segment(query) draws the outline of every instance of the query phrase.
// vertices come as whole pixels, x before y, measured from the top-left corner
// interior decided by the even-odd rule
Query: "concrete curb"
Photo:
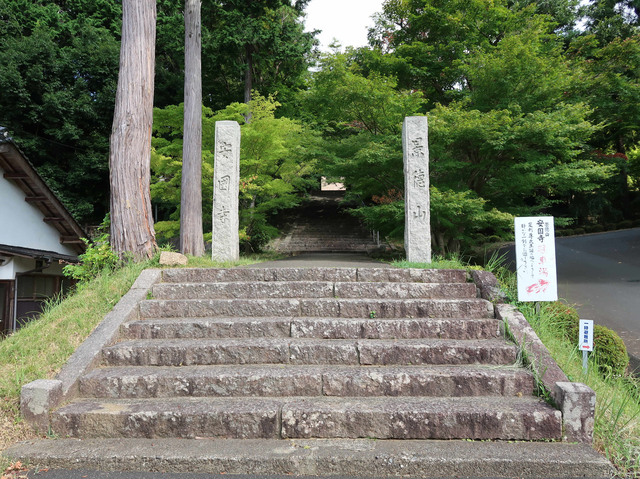
[[[609,461],[585,444],[530,442],[489,442],[467,441],[336,439],[297,440],[217,439],[190,440],[186,439],[121,439],[89,440],[66,439],[21,443],[2,453],[12,460],[28,460],[32,466],[55,469],[88,469],[106,471],[136,471],[229,474],[386,477],[393,476],[422,477],[611,477],[613,469]]]
[[[40,431],[48,432],[49,424],[49,411],[74,398],[78,392],[78,382],[80,377],[99,365],[101,360],[102,348],[113,344],[117,340],[121,324],[128,320],[138,319],[138,303],[145,298],[153,285],[161,281],[162,269],[148,269],[141,272],[131,288],[105,317],[87,339],[83,342],[69,359],[55,380],[37,380],[23,386],[21,390],[21,414],[26,421]]]
[[[593,433],[595,410],[595,392],[585,384],[571,382],[560,368],[521,312],[511,305],[505,304],[495,304],[496,317],[504,322],[520,347],[524,351],[536,374],[537,378],[548,392],[558,408],[562,411],[563,418],[564,440],[588,443],[593,442]]]

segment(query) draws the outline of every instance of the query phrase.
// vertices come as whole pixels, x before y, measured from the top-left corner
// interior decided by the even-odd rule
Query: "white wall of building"
[[[4,172],[0,167],[0,244],[55,252],[67,255],[78,256],[74,249],[66,245],[60,244],[60,234],[52,225],[43,222],[43,213],[35,206],[26,202],[24,192],[11,181],[1,177]]]
[[[17,257],[12,257],[9,261],[0,266],[0,280],[15,280],[15,274],[25,272],[34,269],[36,266],[36,260],[31,258]],[[45,275],[62,275],[64,264],[60,264],[56,259],[48,268],[44,269],[41,273]]]

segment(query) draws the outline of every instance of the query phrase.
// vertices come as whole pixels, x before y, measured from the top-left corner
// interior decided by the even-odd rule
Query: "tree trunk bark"
[[[182,168],[180,242],[181,252],[186,255],[200,256],[204,255],[201,178],[202,174],[202,91],[201,68],[201,0],[186,0],[185,9],[185,65],[184,110],[183,161]]]
[[[252,52],[251,45],[247,43],[245,46],[245,52],[247,59],[247,67],[245,73],[245,80],[244,101],[248,106],[251,100],[252,82]],[[245,116],[245,122],[249,123],[251,119],[251,111],[249,110]]]
[[[150,156],[154,87],[156,20],[156,0],[122,0],[123,18],[119,74],[110,146],[111,230],[111,244],[114,251],[122,258],[130,254],[135,261],[152,257],[157,248],[150,199]]]

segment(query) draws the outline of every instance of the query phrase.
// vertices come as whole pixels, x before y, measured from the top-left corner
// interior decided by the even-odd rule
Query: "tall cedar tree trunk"
[[[244,102],[248,105],[251,100],[252,82],[252,49],[251,44],[247,43],[245,46],[245,50],[247,61],[247,65],[245,73],[245,81],[244,98]],[[251,111],[249,110],[245,116],[245,122],[249,123],[251,119]]]
[[[153,108],[156,27],[156,0],[122,0],[123,18],[119,74],[112,132],[110,140],[111,232],[111,244],[114,251],[122,258],[130,253],[135,261],[152,257],[157,248],[150,199],[150,155]]]
[[[201,0],[186,0],[185,9],[185,73],[184,96],[184,124],[181,202],[180,244],[182,253],[197,256],[204,256],[201,179],[202,171],[202,92],[201,65]]]

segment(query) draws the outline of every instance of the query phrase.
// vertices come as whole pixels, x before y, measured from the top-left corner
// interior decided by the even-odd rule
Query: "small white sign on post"
[[[558,300],[555,248],[554,222],[552,217],[522,217],[515,219],[516,257],[517,269],[518,300],[527,302],[548,301],[554,301]]]
[[[579,334],[579,346],[581,350],[586,351],[593,351],[593,320],[582,320],[582,318],[579,322],[580,333]]]
[[[586,375],[588,371],[588,351],[593,351],[593,320],[579,320],[579,347],[583,352],[583,371]]]

